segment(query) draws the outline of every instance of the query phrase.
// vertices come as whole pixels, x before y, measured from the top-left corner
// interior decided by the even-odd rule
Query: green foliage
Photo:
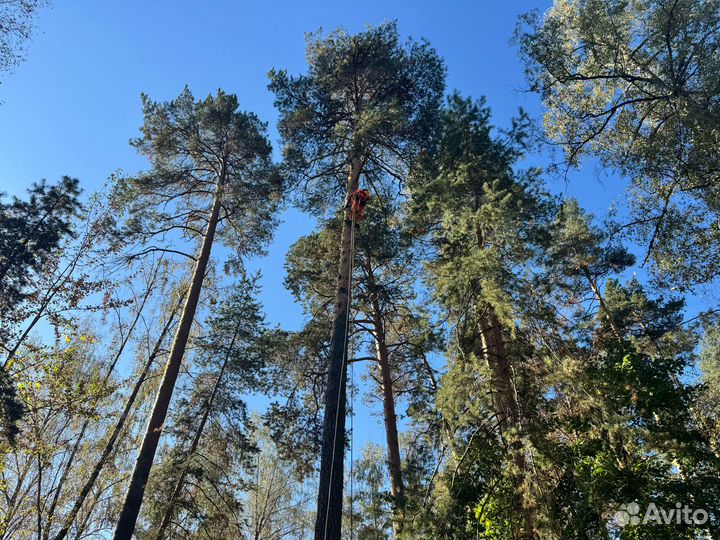
[[[0,373],[0,416],[5,438],[0,444],[0,538],[50,539],[64,525],[71,538],[105,537],[117,520],[122,491],[156,396],[170,337],[182,334],[187,348],[171,413],[152,433],[164,432],[157,465],[148,479],[137,539],[157,540],[165,517],[171,523],[162,537],[183,540],[247,538],[305,540],[313,529],[322,404],[327,396],[333,309],[338,296],[338,254],[348,255],[350,235],[340,201],[351,162],[373,195],[362,220],[355,223],[349,347],[362,378],[353,381],[367,404],[382,401],[388,448],[368,444],[352,466],[353,493],[330,501],[343,517],[344,535],[362,540],[683,539],[717,538],[720,534],[720,327],[715,312],[686,319],[687,289],[714,279],[718,265],[718,70],[719,0],[557,0],[543,19],[527,16],[518,37],[531,83],[546,103],[545,134],[564,148],[569,165],[591,154],[631,179],[633,223],[600,225],[573,200],[560,201],[545,191],[542,170],[520,167],[529,150],[531,123],[522,110],[507,131],[494,129],[486,103],[451,94],[443,108],[445,65],[427,42],[401,41],[395,22],[356,33],[309,34],[307,74],[270,71],[286,162],[275,167],[266,125],[223,90],[197,101],[187,88],[175,100],[162,104],[143,96],[144,126],[132,145],[151,162],[148,170],[133,177],[113,175],[111,197],[95,196],[81,209],[77,180],[32,185],[27,200],[0,201],[0,338],[8,359]],[[259,279],[244,270],[245,257],[262,254],[275,225],[286,185],[297,187],[298,205],[319,217],[316,231],[295,241],[287,255],[285,285],[307,317],[299,331],[267,327],[259,299]],[[632,502],[674,510],[681,503],[710,512],[705,525],[621,525],[613,519],[620,505]],[[206,237],[215,200],[225,265],[200,266],[192,250]],[[641,273],[625,281],[636,261],[617,233],[627,230],[645,240],[659,281]],[[195,295],[182,332],[175,329],[192,262]],[[33,334],[39,320],[49,322],[46,343]],[[135,289],[141,281],[147,293],[139,303]],[[152,266],[132,264],[157,254]]]
[[[490,304],[508,323],[512,318],[511,297],[517,294],[518,270],[538,254],[552,210],[552,201],[543,190],[538,170],[515,172],[513,167],[522,154],[526,137],[527,119],[523,114],[513,123],[513,129],[502,137],[493,137],[489,120],[489,109],[479,102],[453,94],[443,114],[442,133],[437,154],[410,180],[412,217],[420,231],[428,231],[436,249],[436,256],[429,267],[433,280],[432,286],[441,305],[460,313],[469,305]]]
[[[164,537],[193,539],[211,536],[241,534],[243,524],[240,518],[243,508],[236,493],[248,487],[246,476],[253,463],[257,448],[251,438],[254,427],[250,420],[244,396],[263,388],[263,368],[265,363],[267,330],[258,300],[257,277],[243,276],[226,291],[224,300],[207,322],[207,331],[198,338],[195,362],[197,370],[188,393],[177,402],[169,433],[173,438],[173,444],[164,449],[161,465],[153,474],[145,507],[146,520],[150,525],[140,535],[144,538],[155,538],[157,527],[172,503],[172,522]],[[176,500],[168,501],[168,491],[173,489],[184,474],[181,492]]]
[[[714,279],[718,269],[717,173],[720,162],[718,147],[720,52],[720,3],[714,0],[558,0],[542,18],[536,12],[525,16],[518,30],[518,40],[531,88],[540,94],[546,107],[544,119],[546,137],[563,148],[569,165],[575,165],[583,154],[598,156],[608,167],[615,167],[632,180],[633,227],[637,237],[646,243],[659,275],[675,287],[685,288]]]
[[[345,190],[344,179],[352,158],[361,159],[366,178],[389,174],[401,180],[403,171],[418,152],[431,146],[444,85],[445,70],[443,62],[427,42],[400,42],[396,23],[392,22],[351,35],[340,29],[326,36],[319,33],[308,35],[306,54],[309,67],[307,75],[292,76],[283,70],[271,70],[269,87],[276,97],[275,103],[280,113],[278,127],[284,143],[283,150],[286,170],[303,190],[298,202],[301,207],[321,212],[333,207]]]
[[[362,454],[353,464],[353,500],[354,510],[352,522],[354,535],[359,540],[386,540],[392,533],[392,512],[390,495],[386,488],[388,484],[387,469],[385,465],[386,455],[379,445],[369,444],[362,448]],[[348,531],[351,523],[349,510],[345,517],[345,524]],[[346,500],[346,508],[350,508],[349,496]]]
[[[544,408],[550,424],[535,445],[546,457],[540,460],[554,497],[548,499],[549,523],[557,526],[560,538],[593,531],[593,537],[606,538],[605,524],[622,503],[638,501],[644,509],[651,501],[663,508],[674,508],[676,502],[712,505],[710,499],[720,486],[714,476],[720,463],[697,415],[698,388],[682,381],[688,368],[693,365],[696,336],[679,325],[683,302],[650,298],[635,279],[624,286],[610,280],[604,294],[605,302],[621,334],[620,339],[605,328],[604,317],[598,317],[590,329],[595,338],[585,340],[589,345],[551,363]],[[686,525],[662,527],[662,534],[670,538],[695,537]],[[622,538],[635,538],[638,531],[624,530]],[[710,523],[707,530],[713,530],[716,524]]]
[[[275,216],[282,188],[282,182],[271,161],[271,147],[266,135],[267,127],[255,114],[240,111],[236,96],[218,90],[217,95],[196,101],[187,86],[175,100],[165,103],[154,102],[143,94],[144,123],[141,129],[142,136],[131,142],[153,165],[149,171],[128,179],[120,179],[116,187],[117,199],[126,201],[129,216],[123,234],[148,243],[154,238],[162,239],[168,246],[145,248],[133,256],[169,249],[197,240],[204,232],[215,190],[222,186],[219,237],[239,256],[261,253],[274,228]]]
[[[64,239],[73,234],[74,220],[78,217],[81,206],[79,199],[80,191],[78,180],[66,176],[56,185],[50,185],[45,181],[33,185],[28,191],[28,200],[23,200],[13,196],[12,202],[0,204],[0,313],[4,320],[9,319],[12,313],[28,295],[28,288],[38,279],[38,275],[48,263],[50,257]]]
[[[520,486],[522,474],[510,446],[517,448],[522,427],[517,407],[523,408],[522,416],[532,417],[532,387],[525,388],[525,370],[529,369],[528,348],[520,338],[519,321],[533,317],[533,292],[529,276],[539,262],[548,238],[555,202],[544,191],[538,170],[515,170],[524,151],[529,120],[522,113],[508,133],[493,134],[489,111],[482,101],[476,102],[454,93],[444,109],[437,153],[426,157],[411,179],[411,219],[416,232],[424,234],[434,250],[426,263],[426,280],[437,305],[441,308],[451,337],[446,348],[447,372],[441,379],[437,402],[451,455],[435,485],[432,506],[418,510],[426,515],[422,533],[440,538],[473,537],[481,527],[474,514],[483,499],[494,508],[503,508],[506,523],[487,524],[489,534],[520,534],[523,521],[521,508],[531,486]],[[502,378],[499,360],[512,365],[514,383]],[[502,344],[491,351],[487,331],[495,328]],[[497,420],[508,411],[513,417],[510,423]],[[519,404],[513,394],[528,397]]]
[[[14,197],[10,203],[0,202],[0,342],[7,351],[11,350],[8,340],[11,336],[11,328],[23,304],[40,280],[50,260],[63,240],[73,235],[74,221],[78,216],[81,206],[79,199],[80,192],[78,180],[66,176],[56,185],[49,185],[44,181],[34,184],[28,191],[27,201]],[[16,397],[13,385],[4,367],[0,367],[0,422],[5,440],[13,441],[18,432],[17,422],[22,418],[23,407]]]
[[[80,464],[77,470],[85,470],[82,466],[94,444],[104,432],[106,417],[112,413],[118,382],[114,378],[106,379],[101,350],[94,335],[70,327],[61,340],[52,347],[33,342],[5,366],[26,412],[18,426],[21,431],[14,446],[1,445],[3,478],[14,478],[13,482],[5,482],[0,487],[5,505],[4,519],[0,523],[0,537],[7,538],[35,536],[30,532],[39,519],[47,527],[51,521],[50,505],[56,489],[66,489],[71,492],[83,481],[82,475],[73,475],[58,482],[67,459],[75,444],[78,426],[87,421],[97,433],[89,436],[79,447],[76,457]],[[18,497],[17,489],[28,490],[34,477],[35,491],[48,503],[39,510],[32,496]],[[30,525],[23,516],[34,516]]]
[[[308,537],[312,530],[314,515],[309,509],[315,495],[311,487],[297,480],[294,465],[281,459],[266,432],[259,430],[255,436],[260,450],[256,457],[254,470],[248,479],[247,497],[243,514],[249,537],[259,540],[272,540],[280,538],[287,538],[293,540],[301,540]]]

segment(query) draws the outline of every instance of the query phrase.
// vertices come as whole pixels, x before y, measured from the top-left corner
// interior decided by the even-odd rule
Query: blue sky
[[[277,143],[273,98],[267,89],[267,71],[276,66],[296,73],[305,69],[304,33],[322,28],[328,31],[342,25],[350,31],[360,31],[367,25],[397,18],[403,35],[428,38],[448,64],[448,87],[475,96],[486,95],[499,124],[505,124],[520,104],[536,116],[539,111],[537,98],[521,91],[524,85],[521,67],[510,41],[517,15],[532,8],[545,8],[548,2],[273,2],[201,1],[105,2],[74,0],[70,2],[56,1],[38,17],[38,32],[28,48],[27,60],[0,83],[0,190],[15,194],[40,177],[55,181],[62,173],[79,178],[88,192],[100,186],[115,169],[133,173],[146,165],[128,144],[141,125],[140,92],[144,92],[157,100],[172,99],[187,83],[196,96],[204,96],[218,88],[237,94],[242,107],[269,121],[273,143]],[[264,284],[279,283],[282,277],[282,263],[288,244],[313,226],[310,220],[291,211],[279,231],[271,256],[262,262]],[[295,327],[300,313],[283,290],[266,287],[266,309],[272,320]]]
[[[135,172],[146,165],[128,144],[141,125],[140,92],[146,93],[156,100],[173,99],[186,83],[199,98],[220,88],[238,95],[241,106],[269,122],[272,141],[278,148],[272,95],[267,90],[267,71],[276,66],[297,74],[305,69],[304,33],[322,28],[328,32],[341,25],[351,32],[396,18],[402,35],[428,39],[448,63],[448,90],[457,89],[474,97],[486,96],[496,124],[504,126],[520,105],[536,118],[540,112],[538,98],[525,92],[522,68],[510,41],[518,15],[532,9],[546,10],[550,1],[513,0],[504,2],[478,1],[293,2],[185,1],[175,0],[104,2],[86,0],[58,1],[40,13],[37,34],[28,47],[27,60],[0,83],[0,191],[19,195],[28,184],[39,179],[57,180],[63,173],[80,179],[87,193],[95,190],[116,170]],[[251,264],[262,271],[264,290],[262,298],[269,321],[291,329],[302,325],[302,312],[282,286],[284,256],[291,242],[312,229],[312,220],[293,210],[286,212],[268,256]],[[551,181],[551,189],[578,197],[586,208],[600,215],[623,190],[622,184],[610,178],[601,182],[592,166],[571,175],[570,183]],[[359,440],[383,440],[379,426],[362,411],[357,425]]]

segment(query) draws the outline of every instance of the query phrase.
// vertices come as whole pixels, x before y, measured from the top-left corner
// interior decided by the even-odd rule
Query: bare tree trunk
[[[385,331],[380,303],[376,294],[377,288],[371,262],[367,260],[366,269],[368,281],[368,292],[371,299],[373,332],[376,348],[376,352],[381,374],[381,389],[383,400],[384,422],[388,455],[388,465],[393,514],[393,537],[398,538],[402,530],[404,499],[404,487],[402,477],[402,469],[392,375]]]
[[[102,470],[109,460],[119,436],[125,425],[139,393],[163,344],[168,333],[172,327],[175,316],[180,307],[179,303],[170,313],[167,321],[132,390],[107,442],[90,475],[80,491],[73,507],[66,517],[61,528],[52,540],[63,540],[67,535],[78,514],[95,484]]]
[[[228,351],[212,389],[211,393],[206,400],[202,417],[189,448],[186,459],[189,460],[196,452],[219,389],[238,334],[241,322],[240,322],[234,332]],[[181,493],[184,486],[188,471],[188,464],[183,469],[177,481],[174,489],[170,497],[156,536],[156,540],[163,540],[167,529],[173,517],[176,502]]]
[[[210,217],[195,268],[180,322],[172,346],[163,377],[147,427],[113,537],[113,540],[131,540],[142,503],[145,489],[164,424],[189,337],[202,288],[219,217],[225,173],[223,169],[215,194]]]
[[[346,207],[341,236],[339,268],[336,289],[329,362],[324,404],[324,415],[318,499],[314,540],[341,540],[346,406],[346,383],[347,367],[346,363],[347,343],[347,331],[350,293],[348,289],[351,261],[351,239],[353,225],[351,203],[351,196],[358,188],[362,164],[359,158],[352,158],[351,165],[346,184]]]

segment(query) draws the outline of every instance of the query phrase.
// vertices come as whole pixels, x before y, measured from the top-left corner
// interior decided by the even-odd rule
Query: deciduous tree
[[[627,224],[647,246],[647,254],[668,285],[683,289],[715,279],[720,263],[718,244],[718,176],[720,169],[720,140],[717,127],[720,121],[720,3],[715,0],[644,0],[638,1],[558,0],[542,18],[536,12],[525,17],[517,35],[531,88],[539,93],[545,106],[544,123],[547,137],[562,148],[570,165],[576,165],[583,155],[598,157],[604,165],[617,169],[631,179],[632,216]]]

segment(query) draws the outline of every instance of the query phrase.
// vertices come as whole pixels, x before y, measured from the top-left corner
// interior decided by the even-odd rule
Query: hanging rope
[[[349,270],[347,284],[348,298],[347,303],[341,369],[341,377],[345,376],[348,354],[348,342],[352,296],[352,280],[354,265],[355,243],[355,235],[356,221],[361,221],[363,211],[370,197],[368,190],[358,189],[350,195],[348,203],[350,207],[351,221]],[[327,503],[323,539],[327,540],[327,530],[330,506],[330,499],[336,452],[336,447],[341,393],[339,390],[336,406],[335,424],[333,434],[333,447],[330,469]],[[352,441],[351,437],[351,486],[351,522],[350,531],[352,540],[353,536],[353,483],[352,474],[353,470]],[[353,418],[351,413],[351,435]],[[354,397],[351,395],[351,404]]]
[[[353,455],[354,443],[354,372],[354,363],[350,361],[350,404],[350,540],[354,540],[354,459]]]

